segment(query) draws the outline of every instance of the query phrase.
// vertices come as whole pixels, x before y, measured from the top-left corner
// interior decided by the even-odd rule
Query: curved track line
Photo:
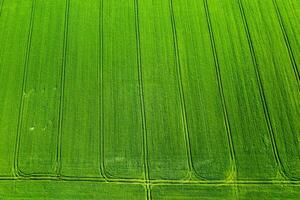
[[[145,109],[144,96],[144,91],[142,69],[141,50],[140,45],[140,30],[139,23],[140,25],[139,18],[139,7],[138,0],[134,0],[135,21],[136,42],[137,58],[138,72],[139,88],[139,92],[141,108],[142,123],[143,137],[143,147],[144,167],[144,175],[146,186],[146,199],[150,200],[151,198],[152,200],[151,193],[151,189],[149,185],[149,166],[148,151],[148,147],[146,119]]]
[[[174,51],[176,62],[176,67],[178,82],[180,94],[181,108],[181,114],[184,127],[184,137],[186,145],[186,147],[188,162],[189,173],[188,177],[189,179],[193,178],[190,176],[194,175],[197,178],[201,180],[205,180],[205,178],[198,174],[193,164],[193,159],[190,140],[190,135],[188,125],[187,115],[185,97],[185,93],[183,87],[181,70],[180,53],[179,55],[178,39],[177,34],[175,17],[174,13],[173,0],[169,0],[170,18],[171,18],[174,47]]]
[[[101,12],[100,16],[99,37],[100,37],[99,42],[102,44],[99,44],[100,48],[101,55],[100,56],[100,68],[98,78],[99,76],[98,82],[99,80],[100,90],[100,95],[99,99],[100,105],[100,121],[99,119],[100,127],[100,141],[101,145],[100,150],[100,174],[104,179],[104,180],[108,182],[115,181],[121,181],[140,180],[144,180],[142,179],[122,178],[117,178],[109,173],[105,168],[105,155],[104,150],[105,144],[104,139],[105,141],[104,134],[104,110],[103,101],[104,97],[103,88],[104,82],[103,75],[104,61],[103,63],[104,57],[104,53],[103,55],[104,47],[104,8],[104,0],[101,0],[101,9],[100,7]],[[95,178],[100,178],[98,177],[92,177]]]
[[[232,165],[232,171],[234,175],[233,179],[236,179],[237,174],[236,159],[235,151],[233,143],[232,135],[229,121],[228,117],[228,113],[227,111],[225,98],[223,89],[220,68],[218,60],[217,51],[215,45],[214,36],[211,21],[207,0],[203,0],[204,7],[205,9],[206,19],[208,26],[211,43],[215,65],[219,91],[222,103],[223,112],[225,125],[226,127],[227,136],[230,149],[230,154]]]
[[[229,119],[228,118],[228,112],[227,110],[225,97],[223,89],[221,73],[218,58],[215,42],[214,37],[213,31],[210,14],[208,4],[208,0],[203,0],[204,5],[205,9],[206,18],[208,26],[211,43],[214,59],[216,70],[217,77],[218,81],[219,92],[221,97],[225,123],[228,140],[228,142],[230,149],[230,154],[232,165],[232,171],[234,176],[229,178],[234,179],[230,181],[236,181],[237,177],[237,169],[236,164],[235,153],[232,136]],[[233,184],[234,192],[235,199],[238,199],[238,189],[236,184]]]
[[[285,41],[286,46],[288,50],[289,55],[292,65],[295,76],[298,86],[299,87],[300,87],[299,78],[299,73],[296,61],[294,55],[294,53],[290,44],[290,41],[286,30],[284,25],[283,18],[281,14],[280,10],[277,3],[277,0],[272,0],[273,5],[274,5],[279,24]]]
[[[99,42],[100,52],[101,52],[99,65],[100,69],[98,75],[98,79],[100,88],[100,94],[99,98],[100,106],[100,117],[99,121],[100,127],[100,135],[99,133],[100,139],[100,145],[101,143],[100,150],[100,160],[99,158],[100,164],[100,174],[104,179],[105,181],[110,182],[113,177],[105,168],[105,156],[104,149],[105,145],[104,138],[104,108],[103,104],[104,94],[103,90],[104,86],[103,72],[104,64],[103,65],[104,55],[103,53],[104,49],[104,0],[101,0],[100,7],[100,12],[99,16],[100,20],[99,29],[99,38],[100,36]],[[97,177],[92,177],[95,178],[99,178]]]
[[[35,10],[36,0],[32,1],[31,9],[31,13],[29,26],[29,30],[27,38],[27,43],[26,50],[24,67],[23,76],[22,87],[21,94],[21,98],[19,108],[18,122],[16,138],[14,153],[14,165],[13,169],[15,176],[19,176],[23,173],[18,169],[19,160],[18,160],[20,149],[20,141],[22,124],[23,120],[22,121],[24,106],[24,97],[26,96],[25,89],[26,91],[27,74],[28,72],[29,58],[31,47],[32,36],[34,20]]]
[[[280,158],[278,149],[272,124],[266,99],[263,85],[259,69],[255,51],[254,48],[250,31],[245,13],[243,4],[241,0],[237,0],[239,5],[241,16],[243,21],[243,25],[246,33],[250,51],[256,76],[257,82],[258,82],[260,95],[263,106],[265,118],[266,119],[269,132],[269,136],[271,140],[272,148],[276,162],[282,176],[286,179],[297,180],[296,178],[292,177],[291,177],[287,174],[285,169]]]
[[[81,179],[95,179],[104,180],[109,182],[114,181],[119,181],[126,182],[131,180],[134,181],[140,181],[137,179],[133,179],[127,178],[111,180],[107,177],[112,177],[112,176],[105,172],[105,169],[103,165],[103,170],[101,172],[101,176],[103,173],[103,179],[99,177],[77,176],[66,176],[62,174],[61,173],[61,141],[62,119],[63,106],[64,92],[65,78],[65,74],[67,47],[68,26],[69,14],[70,0],[66,0],[65,26],[64,40],[64,44],[63,51],[64,53],[62,61],[63,65],[62,70],[62,75],[61,79],[62,85],[61,91],[60,106],[60,121],[59,119],[60,128],[57,140],[58,145],[57,148],[57,157],[56,155],[57,163],[57,174],[41,173],[39,173],[27,174],[18,169],[18,173],[17,173],[16,177],[25,178],[33,178],[38,179],[36,178],[50,179],[62,177],[66,178]],[[102,69],[101,67],[101,71],[100,75],[102,81]],[[101,61],[101,66],[103,65],[102,62],[102,58]],[[102,31],[102,29],[100,26],[100,31]]]
[[[103,109],[104,111],[103,100],[103,83],[104,85],[103,76],[103,67],[104,69],[103,60],[104,57],[103,52],[104,47],[103,40],[104,42],[103,36],[104,30],[103,32],[104,22],[104,13],[103,15],[104,9],[104,0],[101,0],[100,7],[101,5],[99,16],[100,20],[99,31],[99,41],[100,53],[100,68],[98,76],[100,78],[98,83],[100,87],[100,100],[99,98],[100,106],[100,117],[99,121],[100,127],[100,145],[101,143],[100,150],[100,160],[99,158],[100,164],[100,174],[107,182],[108,180],[110,175],[106,172],[105,168],[104,159],[105,159],[104,154],[104,114]]]
[[[15,161],[14,165],[15,169],[15,173],[18,175],[21,175],[20,171],[18,169],[18,160],[20,141],[20,131],[22,120],[21,118],[23,110],[24,98],[24,91],[26,88],[27,71],[29,58],[30,49],[31,43],[33,24],[33,19],[35,8],[34,9],[35,1],[36,0],[33,0],[32,9],[32,11],[30,23],[30,29],[28,37],[28,41],[26,53],[26,57],[25,64],[23,80],[22,91],[21,101],[20,106],[20,110],[19,117],[17,137],[15,149]],[[64,51],[63,63],[62,76],[62,91],[61,100],[61,104],[60,108],[61,108],[60,112],[63,112],[62,111],[63,106],[62,103],[64,91],[64,74],[65,76],[66,54],[67,36],[68,32],[67,28],[68,24],[69,2],[69,0],[67,0],[67,6],[66,15],[65,32]],[[214,50],[214,56],[217,67],[218,68],[219,68],[217,60],[213,37],[212,30],[210,22],[209,15],[208,11],[207,2],[205,4],[207,8],[206,9],[207,19],[209,22],[208,24],[210,28],[210,34],[212,41],[211,41],[213,45],[212,46]],[[60,169],[61,153],[61,147],[59,147],[59,153],[57,157],[58,158],[57,161],[59,161],[58,166],[60,168],[56,168],[59,170],[58,172],[58,175],[60,175]],[[119,181],[123,183],[123,182],[127,182],[129,180],[135,180],[133,179],[116,179],[116,181],[112,180],[107,180],[103,179],[106,181],[111,182],[117,182]],[[34,174],[34,179],[38,179],[38,176],[40,176],[45,175],[45,178],[53,177],[55,180],[55,176],[51,176],[47,177],[47,175],[43,174],[39,175],[38,174]],[[61,132],[62,122],[61,113],[60,114],[60,130]],[[217,69],[218,79],[218,81],[222,81],[220,79],[219,69]],[[173,17],[172,25],[174,25],[174,15],[172,10],[172,19]],[[252,42],[249,42],[249,46],[250,45],[252,50],[251,51],[253,50],[252,43]],[[32,178],[28,176],[22,173],[25,176],[22,178]],[[61,136],[59,136],[59,143],[61,146]],[[219,83],[220,90],[222,90],[222,84]],[[234,161],[234,151],[231,150],[233,154],[232,158]],[[230,130],[229,128],[229,123],[227,121],[226,125],[228,126],[227,128]],[[179,55],[178,54],[177,61],[179,65]],[[224,107],[225,111],[226,115],[227,115],[226,107]],[[260,82],[262,82],[261,81],[258,73],[258,78]],[[141,90],[140,92],[144,92],[142,90],[143,89],[141,84]],[[103,61],[101,59],[101,65],[103,65]],[[143,93],[141,93],[141,98],[143,98]],[[247,32],[247,36],[248,38],[249,29]],[[231,139],[232,141],[231,136],[229,138],[231,144]],[[135,0],[136,5],[137,7],[137,0]],[[177,50],[175,51],[178,51],[178,46],[176,45]],[[140,55],[139,58],[139,63],[141,62],[140,59]],[[141,78],[140,82],[142,85],[142,80]],[[147,185],[151,184],[149,180],[149,183],[147,183]],[[103,80],[102,77],[102,73],[101,76],[101,80]],[[174,181],[175,183],[181,181]],[[175,35],[177,39],[176,32],[175,33]],[[157,181],[153,181],[154,184]],[[248,27],[244,27],[247,29],[248,29]],[[222,95],[223,97],[223,93],[221,91]],[[148,176],[148,180],[149,179],[149,175],[146,176]],[[84,177],[80,177],[83,179],[84,179]],[[169,1],[172,3],[172,0]],[[173,31],[176,31],[175,28]],[[226,116],[226,120],[228,120]],[[144,127],[145,129],[145,125],[144,123]],[[64,177],[67,179],[70,179],[68,178]],[[210,181],[208,182],[212,182],[214,181]],[[141,71],[140,72],[139,74],[141,74]],[[276,145],[275,148],[277,149]],[[194,182],[189,181],[192,183]],[[136,12],[138,12],[137,9]],[[135,14],[138,15],[138,13]],[[138,19],[139,18],[135,19],[138,20]],[[142,70],[140,69],[139,67],[139,70]],[[274,139],[273,137],[272,141]],[[166,182],[168,182],[167,179]],[[250,33],[249,36],[250,38]],[[103,51],[103,46],[102,48]],[[138,66],[141,67],[140,65]],[[75,180],[77,179],[72,179]],[[205,1],[207,0],[203,0]],[[250,40],[251,41],[251,37]],[[103,41],[102,44],[103,45]]]
[[[99,14],[100,21],[99,30],[99,34],[100,40],[99,38],[100,56],[100,61],[99,66],[100,70],[98,72],[98,79],[100,88],[100,94],[99,98],[100,106],[100,117],[99,121],[100,127],[100,135],[99,133],[100,139],[100,145],[101,143],[100,150],[100,174],[104,179],[105,181],[109,182],[119,180],[125,181],[130,180],[137,180],[139,179],[123,178],[116,178],[107,171],[105,167],[105,155],[104,151],[105,147],[104,128],[104,105],[103,101],[104,97],[104,89],[103,91],[104,85],[103,71],[104,67],[104,53],[103,55],[104,49],[104,0],[101,0],[100,7],[100,16]],[[91,177],[94,178],[100,178],[98,177]]]

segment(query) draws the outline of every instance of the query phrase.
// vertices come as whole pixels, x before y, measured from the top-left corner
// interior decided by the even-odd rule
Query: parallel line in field
[[[25,60],[24,67],[22,84],[21,97],[19,108],[18,121],[16,137],[15,145],[14,150],[14,173],[16,177],[20,176],[25,175],[19,168],[18,170],[20,146],[21,132],[24,106],[24,98],[27,94],[25,93],[26,87],[27,78],[29,61],[29,57],[31,48],[32,36],[34,20],[35,10],[36,0],[32,1],[31,9],[31,13],[29,25],[29,30],[27,38],[27,43],[25,56]]]
[[[284,180],[273,180],[259,181],[251,180],[241,181],[237,180],[233,181],[215,181],[187,180],[186,181],[182,180],[160,180],[152,181],[146,184],[145,181],[127,180],[115,180],[107,181],[102,178],[76,178],[64,176],[56,177],[12,177],[6,176],[8,177],[1,177],[0,182],[9,180],[14,181],[47,181],[70,182],[98,182],[116,184],[129,184],[144,185],[144,186],[148,185],[152,186],[163,185],[199,185],[203,186],[208,185],[221,186],[228,185],[226,186],[245,185],[283,185],[281,184],[287,185],[291,185],[300,186],[300,181]]]
[[[296,59],[295,61],[294,53],[290,44],[290,41],[285,27],[283,22],[283,18],[281,14],[280,10],[277,3],[277,0],[272,0],[272,2],[275,8],[277,18],[282,32],[289,55],[292,65],[295,76],[298,85],[298,89],[300,87],[299,78],[300,77],[299,72],[297,66]]]
[[[207,0],[203,0],[204,8],[205,8],[206,20],[207,21],[210,38],[211,45],[213,52],[213,56],[216,70],[217,80],[219,91],[220,96],[222,104],[224,119],[227,135],[229,147],[230,147],[230,154],[232,165],[232,169],[235,177],[234,178],[235,180],[237,174],[235,149],[234,148],[231,130],[229,121],[228,117],[228,113],[226,105],[224,93],[223,89],[222,80],[219,63],[217,53],[216,47],[215,46],[214,35],[212,27],[208,4]]]
[[[264,115],[267,122],[267,125],[270,139],[271,139],[272,148],[277,165],[283,177],[287,178],[291,178],[293,177],[288,177],[281,160],[279,154],[274,132],[270,117],[269,109],[267,104],[263,85],[257,60],[256,55],[254,48],[250,31],[245,13],[243,4],[241,0],[238,0],[239,7],[243,24],[246,34],[250,51],[254,69],[257,81],[259,88],[260,97],[263,105]]]
[[[98,79],[100,88],[100,101],[99,99],[100,107],[100,117],[99,121],[100,131],[99,137],[100,135],[100,174],[104,179],[105,181],[109,182],[116,179],[105,169],[105,155],[104,151],[105,147],[104,126],[104,98],[104,89],[103,91],[104,85],[103,71],[104,65],[104,37],[104,0],[101,0],[101,2],[100,7],[101,5],[99,17],[100,18],[99,31],[99,43],[102,43],[100,44],[99,45],[101,54],[100,57],[100,69],[98,73]]]
[[[99,100],[100,106],[100,117],[99,121],[100,127],[100,135],[99,133],[100,139],[100,160],[99,158],[100,164],[100,174],[106,182],[109,182],[116,179],[105,169],[105,155],[104,151],[105,147],[104,130],[104,101],[104,91],[103,93],[104,83],[103,73],[104,65],[104,36],[104,0],[101,0],[100,6],[99,21],[100,21],[99,28],[99,42],[100,56],[99,65],[100,69],[98,72],[98,85],[100,86],[99,90],[100,90]],[[98,177],[92,177],[95,178],[100,178]]]
[[[144,175],[146,186],[146,199],[150,200],[151,198],[152,200],[151,193],[151,189],[149,183],[149,169],[148,148],[147,132],[146,119],[145,109],[144,96],[144,91],[142,69],[141,50],[140,45],[140,30],[139,23],[140,25],[139,18],[139,7],[138,0],[134,0],[135,21],[136,42],[137,59],[138,71],[139,88],[139,92],[141,108],[142,123],[143,139],[143,147],[144,167]]]
[[[101,3],[101,13],[99,17],[100,18],[99,33],[99,38],[100,36],[99,42],[102,44],[99,44],[101,54],[99,63],[101,68],[98,72],[98,81],[101,83],[97,83],[100,85],[100,97],[101,95],[100,104],[100,121],[99,119],[100,127],[100,135],[99,133],[100,139],[100,145],[101,143],[100,150],[100,174],[104,179],[104,180],[108,182],[121,180],[124,181],[130,180],[132,178],[116,178],[112,175],[105,169],[105,155],[104,151],[105,147],[104,128],[104,118],[105,120],[104,113],[104,108],[103,103],[104,95],[103,91],[104,85],[103,72],[104,64],[104,53],[103,55],[104,49],[104,22],[104,18],[103,14],[104,12],[103,8],[104,0],[102,0]],[[98,177],[92,177],[95,178],[100,178]],[[139,179],[142,180],[144,179]]]
[[[57,141],[56,163],[56,175],[59,176],[61,175],[61,169],[62,149],[62,139],[63,117],[64,101],[65,81],[65,75],[67,62],[67,58],[68,32],[69,16],[70,4],[70,0],[66,0],[65,20],[64,29],[64,34],[63,53],[62,61],[61,78],[61,91],[60,100],[59,111],[59,115],[58,124],[59,122]]]
[[[181,69],[180,58],[179,51],[177,34],[175,17],[174,15],[173,0],[169,0],[170,18],[171,18],[174,47],[174,51],[176,62],[176,68],[178,80],[179,89],[180,93],[181,109],[181,114],[184,127],[184,137],[186,145],[186,148],[188,160],[188,165],[189,171],[188,178],[191,179],[191,175],[197,176],[196,177],[196,178],[204,180],[206,178],[201,177],[197,172],[194,167],[193,163],[192,150],[191,151],[190,137],[187,118],[186,104],[185,99],[185,95],[183,87]]]
[[[104,0],[102,0],[101,3],[101,13],[99,16],[100,20],[99,31],[99,38],[100,36],[99,42],[102,44],[99,44],[101,55],[100,56],[100,69],[98,72],[98,78],[100,89],[100,96],[99,94],[100,100],[99,99],[100,107],[100,117],[99,121],[100,127],[100,135],[99,133],[100,139],[100,174],[104,179],[105,181],[109,182],[113,181],[122,180],[127,181],[125,180],[130,180],[130,178],[116,178],[108,172],[105,168],[105,155],[104,151],[105,147],[104,128],[104,118],[105,120],[104,113],[104,108],[103,103],[104,95],[103,91],[104,85],[103,71],[104,65],[104,57],[103,53],[104,45],[104,37],[103,39],[104,33],[104,19],[103,15],[104,11],[103,10],[103,6]],[[94,178],[100,178],[98,177],[91,177]]]
[[[4,0],[2,0],[0,3],[0,19],[1,17],[4,4]],[[0,175],[0,178],[8,176],[6,175]]]
[[[231,181],[236,181],[237,177],[237,170],[234,146],[232,136],[228,114],[224,92],[223,86],[222,83],[222,78],[219,63],[217,51],[216,49],[215,38],[211,21],[210,13],[209,9],[208,2],[207,0],[203,0],[205,10],[207,25],[208,23],[208,28],[209,32],[211,45],[213,53],[214,61],[216,70],[218,86],[222,104],[224,118],[226,129],[228,139],[228,143],[230,148],[230,156],[232,164],[232,171],[234,176],[230,177]],[[235,199],[238,199],[238,192],[237,185],[233,183],[234,189]]]
[[[275,183],[295,184],[299,183],[300,185],[300,180],[288,180],[290,179],[282,180],[275,179],[273,180],[206,180],[208,179],[202,180],[183,180],[161,179],[153,179],[152,181],[150,178],[148,183],[146,183],[145,179],[127,178],[110,178],[104,179],[103,177],[87,176],[65,176],[67,175],[54,176],[51,174],[32,174],[34,175],[21,176],[15,177],[7,175],[8,176],[0,176],[0,181],[9,179],[34,180],[58,180],[81,181],[93,181],[97,182],[118,183],[131,183],[142,184],[148,187],[155,184],[215,184],[219,185],[224,184],[251,184],[255,183],[256,184],[268,184]]]
[[[2,0],[0,6],[0,17],[1,17],[4,3],[5,0]]]
[[[99,44],[100,42],[99,47],[101,53],[100,54],[100,69],[98,75],[99,80],[98,78],[99,83],[98,83],[100,91],[99,99],[100,107],[100,117],[99,121],[100,127],[100,161],[100,174],[105,180],[109,179],[106,170],[105,172],[104,157],[104,119],[103,92],[103,83],[104,85],[103,76],[103,71],[104,63],[103,65],[104,56],[103,51],[104,47],[103,40],[104,42],[103,36],[104,30],[103,32],[104,22],[104,13],[103,15],[104,8],[103,10],[104,4],[104,0],[101,0],[99,18],[100,18],[99,23],[100,21],[99,28]]]

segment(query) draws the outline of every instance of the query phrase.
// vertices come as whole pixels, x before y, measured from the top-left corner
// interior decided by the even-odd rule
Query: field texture
[[[0,0],[0,199],[145,199],[149,200],[170,199],[246,200],[251,199],[300,199],[300,0]]]

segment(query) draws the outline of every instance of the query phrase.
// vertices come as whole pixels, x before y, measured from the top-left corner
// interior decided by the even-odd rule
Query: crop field
[[[144,199],[149,200],[172,199],[242,200],[255,199],[300,199],[300,0],[0,0],[0,199]]]

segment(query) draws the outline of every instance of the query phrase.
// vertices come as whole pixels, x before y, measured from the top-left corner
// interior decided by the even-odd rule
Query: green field
[[[300,200],[300,0],[0,0],[0,200],[15,199],[154,199],[205,199],[210,200],[287,199]]]

